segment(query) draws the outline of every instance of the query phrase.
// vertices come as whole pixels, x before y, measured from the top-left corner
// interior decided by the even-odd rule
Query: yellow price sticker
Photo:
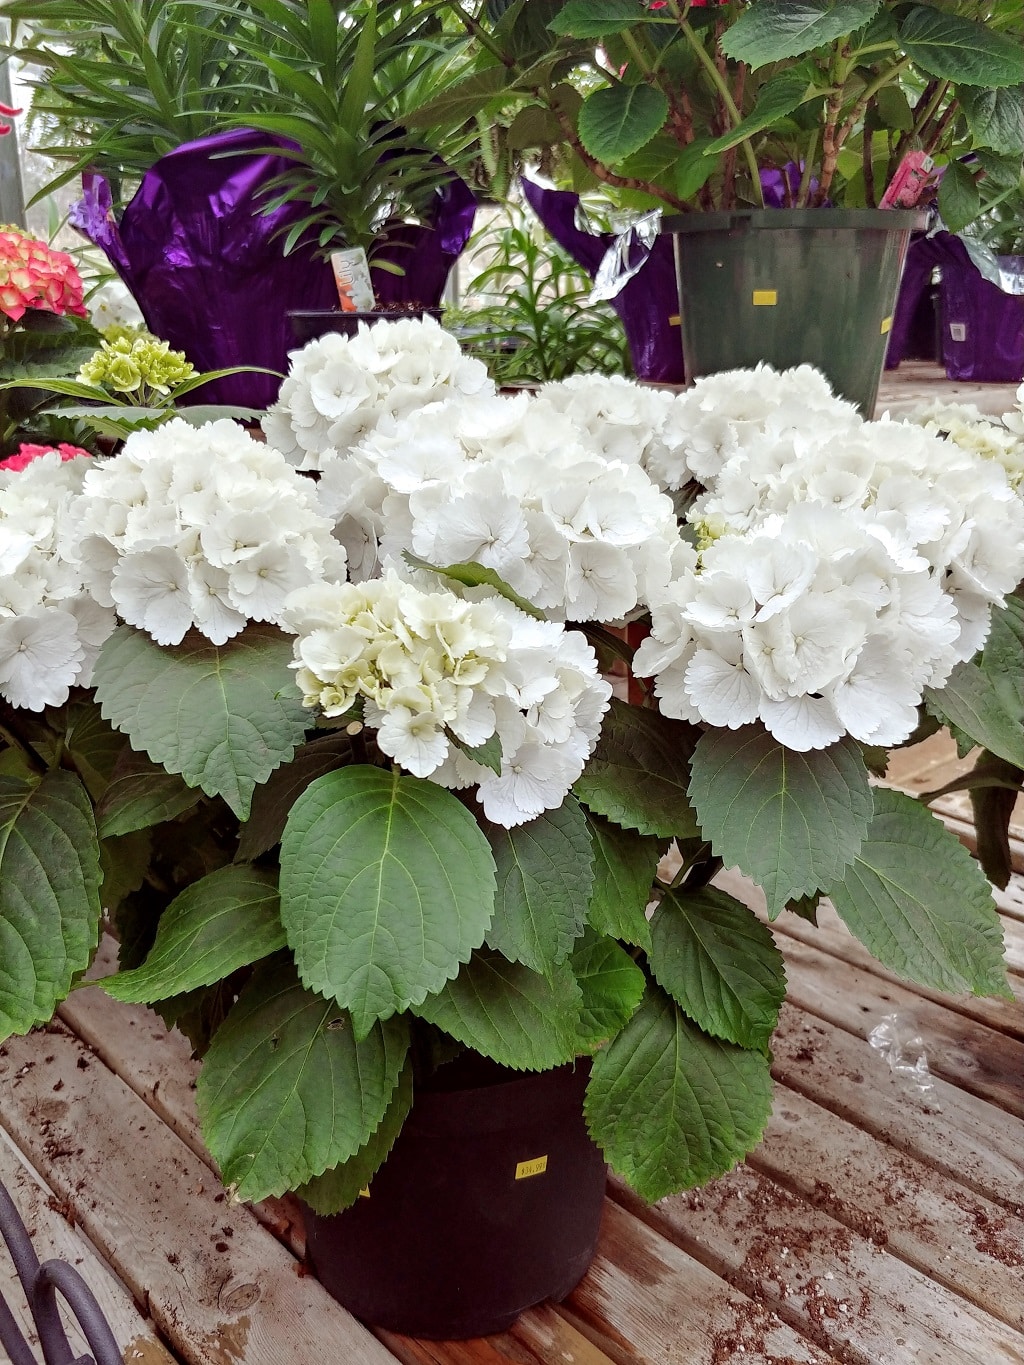
[[[761,289],[752,291],[752,300],[753,306],[775,306],[778,301],[778,297],[777,290],[771,289]]]
[[[893,319],[891,315],[882,320],[880,330],[881,334],[887,334],[891,329]]]
[[[546,1154],[517,1164],[515,1171],[515,1180],[521,1180],[544,1173],[547,1168],[548,1158]]]

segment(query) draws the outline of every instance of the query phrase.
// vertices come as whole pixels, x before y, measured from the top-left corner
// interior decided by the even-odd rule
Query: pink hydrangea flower
[[[83,284],[74,262],[68,254],[51,248],[41,241],[11,225],[2,225],[0,229],[0,311],[13,321],[18,321],[28,309],[36,309],[62,315],[67,313],[88,316],[83,300]]]
[[[60,454],[62,462],[80,456],[89,456],[90,452],[82,448],[66,443],[61,443],[56,447],[23,443],[15,454],[0,462],[0,470],[21,471],[34,460],[55,450]]]

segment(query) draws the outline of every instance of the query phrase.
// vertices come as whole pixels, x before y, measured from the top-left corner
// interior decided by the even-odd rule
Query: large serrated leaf
[[[649,1202],[702,1184],[732,1168],[758,1143],[771,1112],[772,1090],[768,1059],[759,1051],[748,1051],[702,1033],[657,986],[653,986],[623,1031],[595,1058],[585,1104],[588,1128],[614,1170]]]
[[[639,150],[657,134],[667,119],[669,111],[667,98],[659,89],[647,84],[632,85],[619,84],[596,90],[585,99],[580,109],[577,122],[580,140],[589,154],[605,164],[615,164]]]
[[[690,760],[700,732],[684,722],[672,720],[655,711],[629,705],[612,699],[595,753],[573,789],[585,806],[619,825],[644,834],[689,839],[700,834],[689,798]]]
[[[979,188],[970,169],[957,161],[952,161],[945,169],[938,191],[938,206],[943,222],[951,232],[958,232],[978,217],[982,209],[982,201]]]
[[[1007,697],[1004,683],[974,663],[962,662],[956,666],[942,690],[925,688],[924,697],[930,713],[961,732],[973,742],[1015,766],[1024,767],[1024,727],[1015,709],[1007,709]]]
[[[647,950],[650,946],[650,928],[646,912],[658,863],[665,847],[663,842],[609,822],[593,812],[587,812],[594,856],[594,883],[587,915],[589,925],[598,932]]]
[[[998,88],[964,87],[958,94],[961,107],[965,116],[975,145],[991,149],[995,152],[1018,157],[1024,147],[1024,89],[1016,86]]]
[[[86,968],[98,939],[100,915],[100,856],[91,803],[82,782],[74,773],[56,770],[36,782],[0,776],[0,1039],[27,1032],[35,1025],[49,1020],[57,1003],[68,993],[75,975]]]
[[[626,27],[642,22],[645,17],[644,8],[633,0],[581,0],[568,0],[547,26],[553,33],[582,39],[599,38],[616,34]]]
[[[334,771],[315,780],[295,801],[281,840],[281,916],[302,979],[309,988],[331,997],[351,1011],[358,1037],[375,1022],[423,1001],[428,994],[440,990],[483,940],[493,914],[495,890],[494,862],[487,840],[471,814],[450,792],[425,780],[363,765]]]
[[[702,736],[692,760],[693,778],[690,790],[704,835],[711,840],[714,853],[758,882],[765,890],[770,918],[776,918],[788,901],[831,884],[853,858],[868,827],[873,809],[866,768],[856,742],[846,739],[823,750],[799,752],[785,748],[759,727],[748,726],[734,731],[715,729]]]
[[[408,1027],[404,1019],[375,1024],[366,1037],[357,1041],[349,1019],[335,1004],[304,990],[287,962],[277,959],[256,972],[211,1043],[198,1082],[197,1099],[204,1138],[225,1182],[243,1199],[258,1200],[292,1190],[355,1155],[381,1123],[399,1078],[408,1049]]]
[[[980,661],[981,670],[991,679],[997,696],[1010,716],[1024,717],[1024,599],[1015,594],[1007,597],[1005,605],[993,612],[991,628]]]
[[[729,149],[791,113],[816,94],[823,99],[826,92],[815,90],[805,75],[797,71],[788,71],[771,81],[767,82],[758,95],[757,103],[751,113],[726,134],[708,143],[705,149],[705,155],[712,155]]]
[[[591,1052],[605,1043],[622,1029],[638,1007],[644,994],[647,979],[641,969],[617,942],[588,930],[572,953],[570,963],[582,993],[583,1004],[580,1021],[580,1048]]]
[[[297,1192],[300,1198],[322,1216],[334,1214],[352,1205],[369,1184],[372,1178],[390,1153],[409,1113],[413,1099],[413,1067],[407,1059],[381,1123],[363,1146],[343,1164],[327,1171],[301,1187]]]
[[[246,865],[233,865],[217,870],[193,884],[175,898],[160,917],[155,943],[142,966],[98,981],[111,996],[126,1002],[148,1003],[217,983],[239,968],[257,962],[284,947],[286,941],[280,919],[276,877],[269,872]]]
[[[721,891],[706,887],[693,893],[666,891],[652,922],[651,970],[659,984],[700,1028],[711,1035],[746,1048],[767,1049],[786,992],[785,964],[769,930],[743,904]]]
[[[280,841],[289,812],[298,796],[318,777],[337,769],[352,759],[352,740],[346,733],[333,733],[311,741],[298,750],[292,760],[279,768],[254,792],[250,817],[242,826],[239,833],[238,860],[250,860],[271,849]]]
[[[174,818],[202,800],[202,793],[184,782],[179,774],[171,773],[151,760],[145,753],[138,753],[122,740],[122,752],[96,810],[96,816],[101,838],[116,836],[144,829]]]
[[[999,33],[985,24],[960,15],[944,12],[929,5],[917,4],[909,7],[900,21],[900,44],[906,55],[929,75],[961,85],[991,88],[1024,84],[1024,48],[1019,41]]]
[[[918,983],[941,991],[1012,996],[1006,982],[1002,933],[988,881],[968,852],[928,809],[902,793],[880,788],[875,791],[875,814],[857,857],[839,882],[828,888],[833,904],[850,929],[886,967]]]
[[[722,47],[728,56],[747,63],[753,69],[802,55],[859,29],[870,21],[880,6],[881,0],[809,0],[797,4],[792,0],[759,0],[758,4],[749,5],[723,36]]]
[[[566,963],[546,977],[491,951],[482,949],[441,992],[414,1006],[414,1012],[461,1042],[501,1064],[517,1070],[545,1070],[568,1061],[576,1055],[582,999],[574,975]]]
[[[275,627],[253,624],[224,646],[216,646],[194,632],[178,647],[159,646],[144,632],[122,626],[105,642],[95,668],[95,688],[104,716],[156,762],[211,795],[221,795],[240,819],[248,817],[254,787],[290,758],[303,739],[309,717],[296,690],[290,668],[291,645]]]
[[[559,808],[547,812],[526,824],[509,829],[489,823],[485,829],[495,860],[497,889],[494,916],[485,941],[509,959],[543,973],[565,960],[583,929],[593,880],[593,853],[585,815],[570,794]]]

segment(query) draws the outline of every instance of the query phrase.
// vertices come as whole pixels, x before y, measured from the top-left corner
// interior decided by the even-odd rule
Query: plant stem
[[[721,99],[734,127],[742,121],[742,115],[737,107],[727,83],[723,78],[714,60],[707,52],[690,25],[682,16],[674,0],[673,7],[679,14],[680,29],[697,59],[704,68]],[[742,142],[743,152],[752,181],[753,188],[761,207],[765,206],[757,162],[748,138]]]

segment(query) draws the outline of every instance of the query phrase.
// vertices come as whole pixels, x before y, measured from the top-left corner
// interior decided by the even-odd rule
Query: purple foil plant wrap
[[[610,303],[623,323],[636,376],[642,380],[682,384],[684,378],[681,339],[678,321],[673,325],[671,317],[678,314],[677,290],[671,239],[659,237],[642,267],[633,274]],[[521,183],[526,200],[553,238],[594,278],[606,253],[616,238],[610,233],[592,234],[581,229],[577,224],[578,194],[545,188],[524,178]]]
[[[682,384],[685,378],[678,315],[678,294],[671,238],[658,236],[648,250],[635,243],[629,247],[628,269],[622,272],[626,281],[617,294],[607,298],[623,322],[636,375],[643,380]],[[596,279],[605,256],[617,238],[611,233],[593,234],[582,230],[577,223],[578,194],[548,189],[523,178],[522,187],[528,203],[557,242]],[[782,208],[791,203],[799,188],[803,167],[792,161],[783,168],[760,171],[765,208]],[[643,262],[638,253],[647,250],[647,258]]]
[[[1007,293],[981,275],[963,242],[953,234],[941,231],[912,242],[902,278],[886,360],[886,368],[895,368],[909,351],[915,319],[930,288],[933,269],[940,269],[941,357],[949,379],[979,382],[1016,382],[1024,378],[1024,295]],[[1024,258],[998,258],[1009,274],[1018,274],[1024,266]]]
[[[184,353],[199,371],[251,364],[285,373],[295,344],[287,309],[335,309],[339,303],[331,269],[309,243],[282,255],[282,235],[306,213],[306,205],[289,201],[270,213],[262,213],[267,183],[295,163],[265,148],[296,145],[259,131],[243,129],[220,133],[179,146],[151,166],[117,225],[113,218],[109,188],[100,175],[83,176],[84,199],[73,209],[71,222],[103,250],[136,299],[150,330]],[[389,256],[406,271],[401,277],[377,270],[372,277],[383,302],[414,298],[429,305],[439,303],[450,266],[472,229],[472,197],[467,187],[455,180],[442,200],[436,228],[399,226]],[[273,375],[242,374],[203,385],[188,401],[234,404],[262,410],[275,400],[281,380]],[[398,248],[399,232],[407,244]]]

